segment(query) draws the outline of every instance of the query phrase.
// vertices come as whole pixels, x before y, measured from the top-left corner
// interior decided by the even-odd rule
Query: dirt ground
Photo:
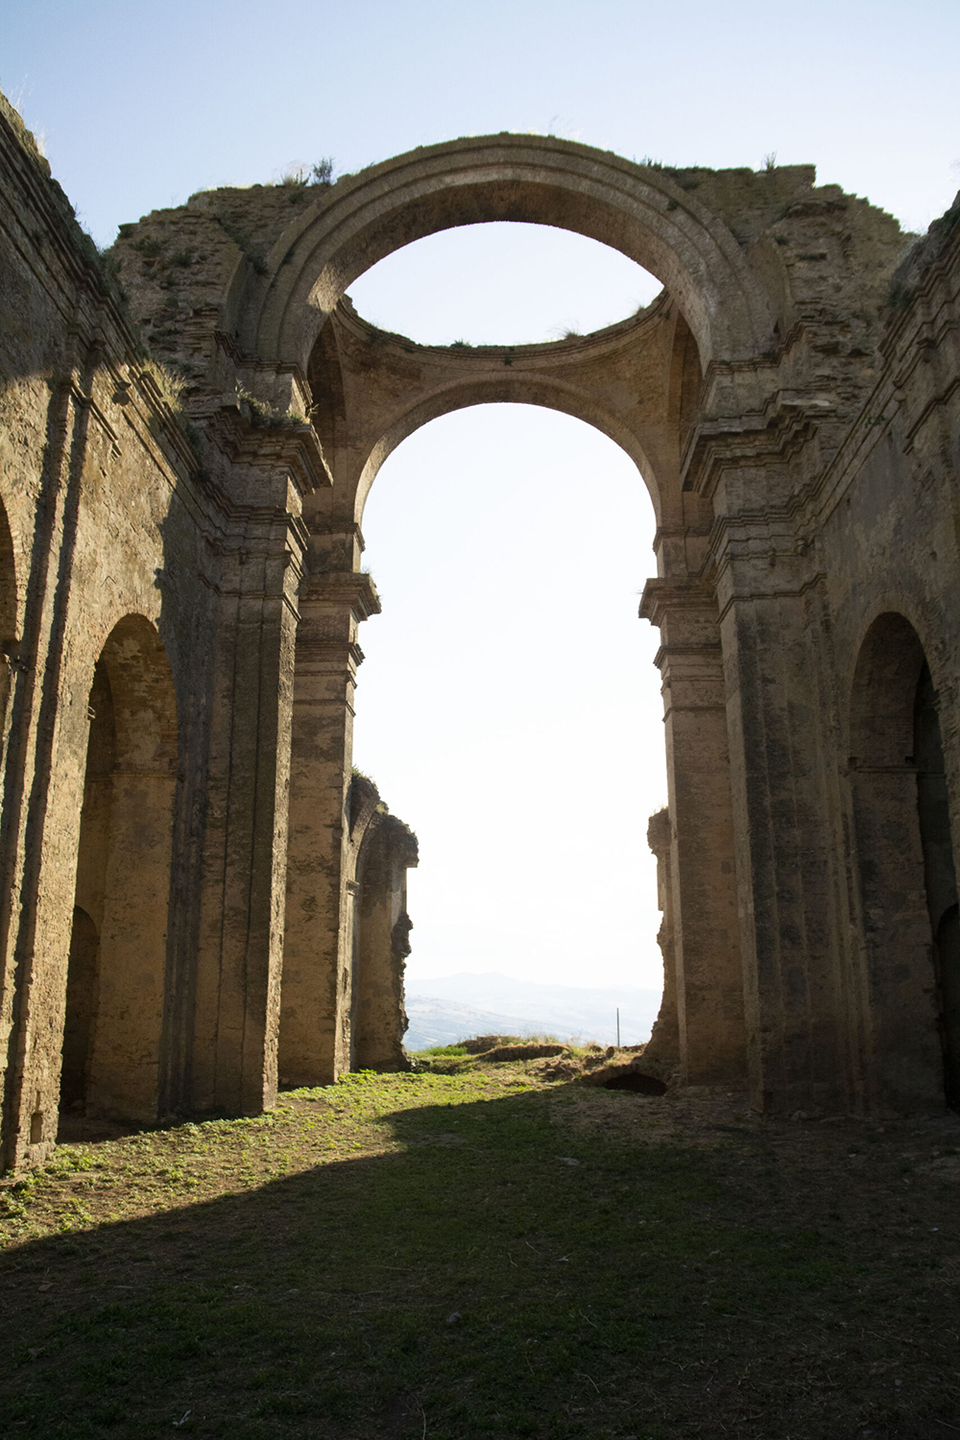
[[[209,1120],[142,1132],[71,1118],[54,1162],[38,1175],[0,1181],[0,1433],[102,1440],[154,1440],[172,1430],[229,1440],[619,1440],[926,1440],[960,1432],[960,1117],[951,1113],[870,1123],[845,1117],[770,1119],[754,1115],[741,1095],[701,1090],[655,1096],[586,1085],[568,1056],[507,1063],[471,1062],[451,1073],[352,1076],[334,1088],[286,1093],[274,1114],[250,1120]]]

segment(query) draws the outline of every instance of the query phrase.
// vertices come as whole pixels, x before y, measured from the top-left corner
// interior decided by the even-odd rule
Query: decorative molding
[[[372,576],[368,572],[360,571],[331,572],[312,573],[305,582],[301,592],[301,602],[303,606],[314,603],[349,607],[356,615],[358,620],[364,620],[375,614],[381,613],[381,605]]]
[[[717,611],[717,598],[713,584],[696,577],[649,578],[644,585],[638,612],[639,618],[647,620],[659,628],[670,613],[677,610],[709,612],[711,618],[715,618]]]
[[[300,494],[305,495],[334,484],[318,437],[312,425],[306,423],[286,422],[273,427],[254,426],[242,413],[238,404],[223,403],[205,422],[208,433],[225,455],[235,464],[287,469],[293,479]]]

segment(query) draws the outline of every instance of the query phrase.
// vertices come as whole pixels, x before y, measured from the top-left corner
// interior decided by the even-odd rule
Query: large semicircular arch
[[[612,246],[656,275],[677,301],[698,343],[703,368],[713,359],[738,360],[760,353],[769,346],[774,319],[768,298],[728,227],[665,173],[580,144],[551,137],[505,134],[460,140],[416,150],[337,182],[285,229],[267,256],[267,274],[256,280],[238,272],[228,303],[228,322],[251,354],[304,367],[322,324],[350,283],[382,258],[412,241],[450,227],[501,220],[546,224],[567,229]]]
[[[370,447],[363,463],[355,493],[354,520],[361,524],[365,504],[380,468],[392,452],[406,439],[429,422],[456,411],[481,405],[505,403],[534,405],[569,415],[590,425],[611,440],[633,460],[650,495],[658,525],[661,519],[658,489],[651,465],[636,435],[613,413],[602,407],[574,387],[555,380],[538,377],[517,377],[503,380],[480,379],[456,381],[423,397],[395,417]]]

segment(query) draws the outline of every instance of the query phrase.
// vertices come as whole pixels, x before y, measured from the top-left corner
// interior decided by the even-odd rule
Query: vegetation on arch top
[[[789,199],[812,188],[817,173],[812,165],[767,168],[757,173],[747,168],[717,171],[695,166],[683,170],[652,161],[638,163],[576,143],[550,137],[501,134],[422,147],[333,180],[333,161],[325,158],[311,168],[292,171],[280,180],[243,187],[224,186],[194,193],[183,206],[157,210],[120,227],[112,257],[123,266],[123,283],[130,290],[131,267],[124,252],[138,251],[143,279],[149,269],[164,291],[182,288],[186,269],[214,261],[218,294],[222,292],[235,252],[217,254],[217,236],[200,218],[216,223],[222,241],[233,241],[255,275],[267,275],[269,250],[292,221],[319,202],[332,203],[339,193],[413,160],[470,148],[548,146],[636,171],[644,168],[668,180],[726,222],[743,245],[750,242],[781,215]],[[157,306],[134,305],[139,314],[150,314]],[[668,200],[667,209],[679,207],[681,199]],[[197,273],[190,275],[191,290],[196,292]]]
[[[332,157],[323,157],[311,166],[292,167],[278,180],[243,186],[220,186],[195,192],[183,206],[151,212],[138,222],[119,226],[119,239],[128,239],[137,228],[160,217],[199,211],[216,218],[225,231],[234,239],[257,273],[266,273],[266,256],[273,243],[296,216],[322,199],[332,201],[337,193],[430,158],[458,153],[468,160],[471,151],[553,151],[635,173],[644,171],[665,179],[726,223],[742,244],[747,244],[785,214],[790,203],[816,185],[816,168],[814,164],[776,165],[774,156],[768,156],[759,171],[746,166],[717,170],[701,166],[677,167],[645,155],[640,161],[556,136],[504,131],[494,135],[462,137],[414,149],[334,178],[335,165]],[[844,196],[838,186],[821,187],[818,195]],[[678,208],[681,200],[668,200],[667,210]],[[847,195],[862,206],[869,203]]]
[[[215,215],[249,257],[260,260],[295,214],[314,203],[325,192],[333,193],[361,181],[367,181],[410,160],[495,146],[557,148],[633,171],[647,170],[666,177],[685,193],[700,192],[695,198],[728,224],[735,220],[734,231],[744,244],[778,218],[789,198],[816,185],[816,167],[812,164],[778,166],[768,161],[758,172],[749,167],[715,170],[703,166],[677,167],[646,157],[638,161],[558,137],[502,132],[496,135],[456,139],[418,148],[334,178],[334,162],[327,156],[308,171],[305,166],[287,173],[281,180],[242,187],[219,187],[194,193],[183,208],[203,209]]]
[[[516,158],[536,181],[540,162],[549,169],[566,158],[578,174],[613,170],[609,178],[648,178],[660,212],[689,210],[692,223],[725,226],[736,245],[750,251],[749,268],[783,312],[784,331],[798,314],[815,320],[845,309],[873,328],[863,344],[874,345],[889,293],[890,278],[903,253],[905,239],[896,220],[836,186],[817,186],[814,165],[741,167],[724,170],[669,166],[648,157],[639,162],[554,137],[505,134],[451,141],[418,149],[335,179],[332,159],[288,173],[278,182],[197,192],[183,206],[151,212],[138,222],[122,225],[109,259],[119,277],[150,354],[183,384],[183,403],[190,408],[224,387],[215,380],[214,333],[234,331],[230,298],[266,289],[284,260],[285,235],[296,234],[329,207],[365,200],[362,187],[369,186],[371,196],[422,173],[424,162],[452,156],[466,183]],[[282,427],[295,417],[287,400],[265,395],[264,409],[248,404],[250,422]],[[440,347],[485,356],[491,347]],[[245,376],[240,408],[256,387]],[[631,323],[629,319],[596,333],[605,334]],[[394,243],[411,238],[401,227]],[[843,296],[837,290],[837,264],[842,278]],[[571,334],[558,343],[587,339]]]

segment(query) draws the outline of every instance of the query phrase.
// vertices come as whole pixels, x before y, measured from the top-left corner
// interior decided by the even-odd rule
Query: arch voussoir
[[[662,169],[634,164],[614,155],[555,138],[509,135],[459,141],[412,152],[340,183],[293,222],[276,241],[268,257],[269,277],[236,318],[247,349],[263,357],[303,363],[323,322],[351,281],[389,253],[431,233],[460,225],[506,220],[555,225],[610,245],[656,274],[680,305],[697,340],[704,365],[716,357],[734,361],[760,352],[768,345],[773,319],[769,301],[728,227]]]

